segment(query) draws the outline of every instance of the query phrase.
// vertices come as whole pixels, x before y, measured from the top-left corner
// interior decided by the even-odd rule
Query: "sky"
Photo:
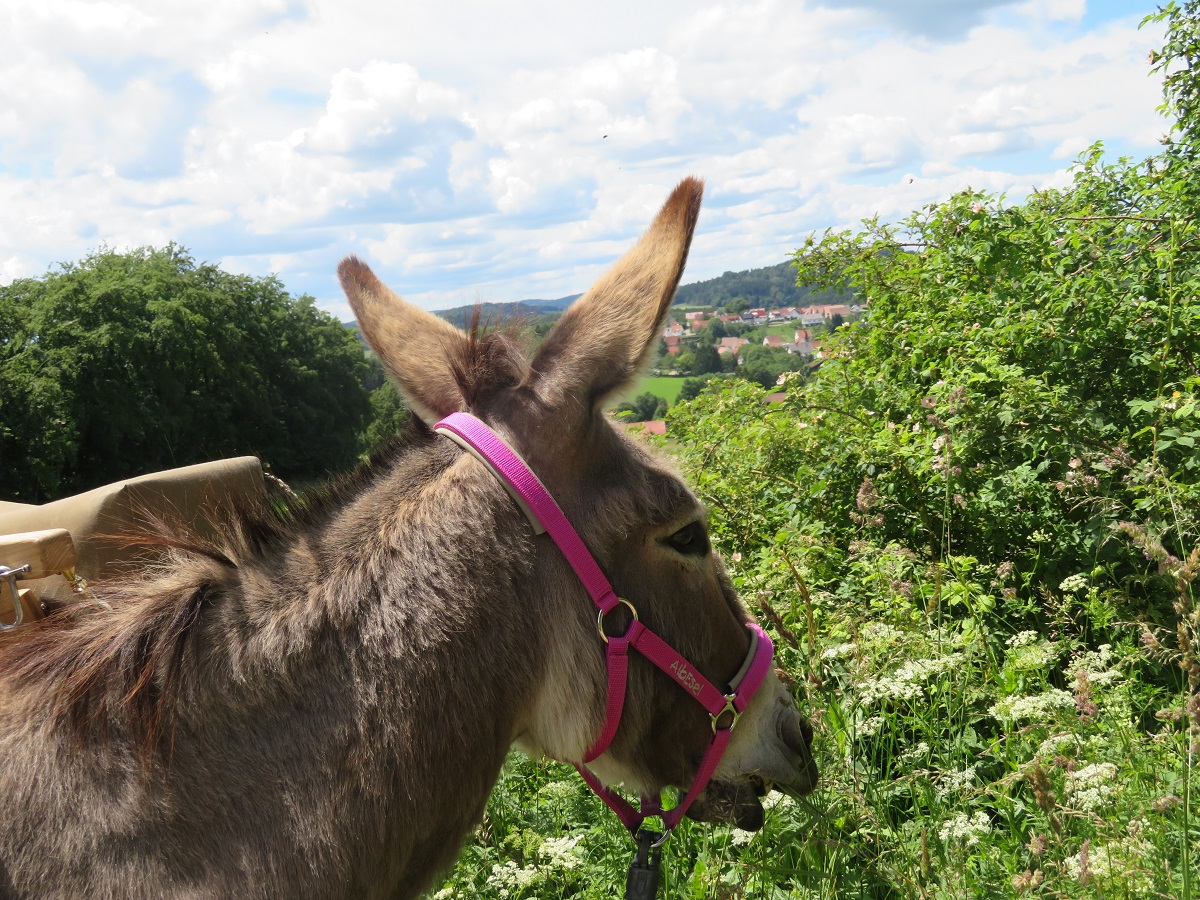
[[[1167,125],[1158,113],[1162,83],[1148,72],[1147,53],[1161,43],[1161,27],[1138,25],[1155,4],[1131,0],[608,0],[603,4],[550,0],[5,0],[0,7],[0,284],[35,276],[103,247],[119,250],[174,242],[234,273],[277,276],[293,295],[307,294],[344,321],[352,317],[334,275],[340,258],[356,253],[405,298],[430,310],[486,301],[560,297],[585,290],[643,231],[673,186],[687,174],[706,179],[706,196],[684,283],[783,261],[812,233],[851,225],[875,213],[890,221],[970,186],[1019,200],[1035,189],[1065,186],[1075,157],[1097,140],[1112,157],[1152,155]]]

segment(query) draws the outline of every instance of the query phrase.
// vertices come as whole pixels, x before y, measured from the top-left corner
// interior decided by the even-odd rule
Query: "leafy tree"
[[[684,350],[674,357],[674,367],[680,371],[686,373],[692,373],[695,363],[695,357],[692,351],[688,350]]]
[[[316,308],[311,297],[291,298],[277,279],[233,275],[208,264],[197,264],[183,248],[171,244],[163,249],[144,248],[126,253],[100,250],[77,264],[64,264],[41,278],[20,280],[0,289],[0,455],[6,496],[35,503],[136,474],[237,454],[258,453],[284,477],[304,479],[354,464],[371,407],[363,383],[371,371],[360,343],[338,321]]]
[[[775,389],[782,374],[790,372],[801,372],[808,368],[808,358],[798,354],[790,354],[780,347],[768,347],[760,344],[752,343],[742,348],[742,355],[745,364],[738,370],[744,378],[768,389]]]
[[[616,412],[622,420],[635,422],[652,421],[665,415],[667,405],[666,401],[649,392],[644,392],[631,401],[623,402],[616,407]]]
[[[365,452],[370,453],[384,445],[392,437],[399,433],[407,423],[410,414],[402,398],[390,381],[385,378],[380,385],[370,392],[371,419],[364,436]]]
[[[681,386],[679,394],[677,398],[677,402],[684,402],[692,400],[699,396],[706,386],[713,380],[720,376],[715,374],[711,374],[703,376],[685,379]]]
[[[721,371],[720,355],[714,346],[709,344],[701,344],[692,351],[693,361],[691,372],[696,375],[701,375]]]

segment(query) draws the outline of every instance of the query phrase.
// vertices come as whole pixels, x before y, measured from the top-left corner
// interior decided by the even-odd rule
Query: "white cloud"
[[[1159,131],[1157,86],[1146,75],[1145,53],[1158,40],[1128,15],[1091,25],[1079,0],[1032,3],[920,0],[902,9],[882,0],[666,0],[656,3],[610,0],[604,15],[556,0],[391,4],[359,0],[106,0],[10,0],[0,13],[0,156],[0,281],[40,272],[52,261],[77,258],[100,243],[125,247],[176,240],[241,272],[278,272],[289,287],[342,310],[332,271],[342,253],[361,252],[413,299],[435,305],[579,291],[644,228],[671,185],[686,173],[706,176],[709,196],[692,257],[691,279],[779,261],[813,229],[845,225],[876,212],[892,219],[967,186],[1019,195],[1035,186],[1062,182],[1065,163],[1092,141],[1102,138],[1123,152],[1152,153]]]

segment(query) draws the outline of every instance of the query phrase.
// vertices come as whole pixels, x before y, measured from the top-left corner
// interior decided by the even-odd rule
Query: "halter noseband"
[[[636,608],[628,600],[618,597],[594,559],[549,492],[518,454],[481,421],[467,413],[453,413],[436,424],[433,430],[449,438],[482,461],[496,475],[532,523],[536,533],[550,534],[598,608],[597,628],[606,648],[608,687],[605,726],[584,758],[584,763],[593,761],[609,747],[619,725],[625,700],[629,650],[632,646],[702,705],[711,718],[713,734],[693,782],[684,798],[673,808],[665,811],[656,799],[643,798],[640,810],[605,785],[584,765],[575,764],[582,777],[636,837],[645,818],[659,816],[668,835],[709,782],[729,742],[733,729],[772,666],[773,646],[769,637],[755,624],[747,622],[752,644],[739,671],[731,681],[728,694],[717,689],[677,651],[639,621]],[[607,635],[604,626],[606,616],[620,605],[631,612],[631,621],[623,635]]]

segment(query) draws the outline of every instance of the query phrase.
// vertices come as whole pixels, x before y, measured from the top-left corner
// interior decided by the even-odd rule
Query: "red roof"
[[[652,420],[643,422],[623,423],[627,430],[632,431],[641,431],[646,433],[664,436],[666,433],[666,422],[663,420]]]

